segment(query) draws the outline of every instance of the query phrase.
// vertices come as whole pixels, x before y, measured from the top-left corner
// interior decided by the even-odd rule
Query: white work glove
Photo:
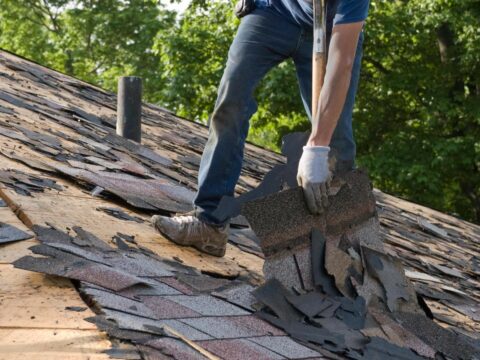
[[[331,173],[329,167],[328,158],[330,147],[322,146],[304,146],[302,157],[300,158],[297,176],[297,182],[303,189],[306,202],[309,209],[313,214],[321,214],[328,205],[328,188],[331,177]]]

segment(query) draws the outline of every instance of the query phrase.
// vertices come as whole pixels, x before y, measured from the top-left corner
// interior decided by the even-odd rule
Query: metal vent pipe
[[[142,94],[142,80],[140,77],[130,76],[125,77],[120,77],[118,81],[117,110],[116,134],[139,143],[141,142],[141,116]]]

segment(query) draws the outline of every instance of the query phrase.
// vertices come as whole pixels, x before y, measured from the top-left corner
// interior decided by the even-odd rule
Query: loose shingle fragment
[[[82,312],[87,310],[87,307],[72,306],[69,306],[65,307],[65,310],[77,312]]]
[[[292,295],[277,279],[272,279],[257,289],[253,293],[254,297],[261,303],[265,305],[279,317],[280,319],[291,322],[298,322],[303,317],[301,313],[294,308],[287,300],[288,297]]]
[[[366,306],[365,299],[359,296],[353,300],[345,297],[339,298],[340,306],[335,313],[336,317],[340,319],[352,329],[360,329],[364,327],[366,314]]]
[[[299,322],[282,320],[264,312],[260,312],[258,315],[273,325],[282,329],[292,337],[298,340],[306,342],[311,342],[320,345],[333,344],[336,351],[345,349],[345,340],[343,336],[338,334],[333,334],[329,331],[323,328]]]
[[[351,283],[350,278],[355,272],[353,259],[345,252],[339,249],[336,245],[331,242],[326,242],[325,247],[325,268],[328,274],[332,276],[335,280],[335,287],[345,296],[351,297],[355,294]]]
[[[374,337],[372,338],[370,343],[367,344],[365,349],[363,359],[368,360],[383,360],[387,359],[410,360],[422,360],[422,358],[417,355],[412,351],[410,349],[402,348],[390,343],[383,339]]]
[[[407,308],[411,311],[419,310],[416,295],[411,284],[408,281],[404,273],[404,269],[400,260],[364,246],[362,252],[367,266],[368,272],[377,278],[381,282],[386,294],[386,301],[390,311],[395,312],[402,309],[406,310]]]
[[[321,325],[323,329],[329,332],[333,335],[341,337],[345,343],[345,346],[350,349],[360,350],[364,348],[364,347],[367,342],[367,338],[359,331],[355,330],[346,323],[336,318],[325,318],[321,319],[316,319],[314,323]]]
[[[334,283],[334,279],[328,274],[325,268],[325,251],[326,241],[323,235],[320,230],[314,228],[311,233],[311,259],[312,265],[313,281],[315,286],[319,286],[326,294],[332,296],[336,296],[340,295]]]
[[[104,351],[105,354],[109,355],[112,359],[133,360],[142,360],[142,357],[139,352],[137,348],[131,347],[133,348],[114,348]]]
[[[311,318],[318,316],[319,317],[329,317],[333,316],[335,312],[340,305],[340,302],[337,301],[318,292],[311,292],[306,294],[300,295],[295,295],[287,296],[287,300],[297,309],[307,316]]]
[[[446,266],[434,264],[432,264],[433,267],[443,273],[450,276],[462,279],[465,279],[465,276],[460,270],[456,269]]]
[[[18,241],[30,239],[33,237],[32,235],[11,225],[4,223],[0,222],[0,244],[3,244]]]
[[[96,209],[121,220],[137,222],[138,223],[142,223],[144,222],[141,218],[132,216],[128,214],[122,210],[118,208],[104,207],[99,207]]]
[[[437,236],[448,239],[448,233],[443,229],[433,224],[422,218],[418,218],[418,224],[420,227],[422,229],[429,232],[430,233]]]
[[[72,228],[77,235],[72,242],[77,245],[82,246],[89,246],[101,250],[106,251],[110,251],[113,249],[108,244],[97,237],[93,234],[87,231],[80,227],[76,226]],[[59,236],[63,236],[58,232],[54,235]]]

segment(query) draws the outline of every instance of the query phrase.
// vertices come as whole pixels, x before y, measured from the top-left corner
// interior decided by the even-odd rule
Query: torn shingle
[[[328,274],[334,277],[336,288],[345,296],[350,297],[354,297],[354,291],[350,279],[355,273],[353,259],[348,254],[341,250],[331,241],[327,241],[325,245],[325,268]]]
[[[417,355],[412,351],[410,349],[402,348],[390,343],[383,339],[379,338],[373,337],[370,343],[367,344],[364,353],[363,359],[368,360],[383,360],[387,359],[410,360],[422,360],[422,358]]]
[[[321,319],[316,319],[314,322],[321,325],[323,329],[331,333],[331,334],[342,338],[344,342],[346,347],[350,349],[359,350],[363,349],[367,342],[367,338],[359,331],[355,330],[344,322],[336,318],[325,318]]]
[[[342,234],[346,228],[362,223],[375,216],[375,200],[372,193],[370,182],[367,175],[361,171],[357,170],[342,175],[342,180],[346,183],[335,196],[330,197],[330,206],[324,216],[313,216],[307,209],[303,194],[303,190],[299,187],[287,190],[259,199],[244,204],[242,212],[247,218],[256,235],[262,240],[261,246],[266,257],[285,249],[290,249],[309,244],[311,229],[315,227],[324,233],[326,237]]]
[[[340,295],[334,283],[333,279],[327,272],[325,268],[325,253],[326,241],[323,235],[320,230],[314,228],[311,233],[311,252],[312,272],[313,282],[316,287],[321,287],[323,291],[327,294],[332,296],[336,296]]]
[[[264,312],[260,312],[258,315],[273,325],[282,329],[292,337],[301,341],[313,343],[319,345],[333,344],[333,347],[337,350],[341,350],[345,349],[345,340],[343,336],[337,334],[333,334],[325,329],[300,322],[286,321],[275,317]]]
[[[345,297],[339,298],[340,306],[336,311],[335,316],[343,321],[351,329],[357,330],[363,328],[365,323],[366,312],[366,308],[365,299],[359,296],[353,300]]]
[[[128,349],[120,348],[114,348],[104,351],[104,353],[108,355],[112,358],[114,359],[131,360],[142,360],[142,357],[139,352],[137,348],[126,348]]]
[[[376,277],[381,282],[386,294],[386,302],[391,312],[395,312],[409,309],[409,311],[419,311],[416,295],[412,285],[409,282],[405,275],[403,266],[400,260],[364,246],[362,251],[366,264],[369,273]]]
[[[0,244],[8,243],[18,241],[30,239],[33,237],[32,235],[11,225],[4,223],[0,222]]]
[[[312,318],[317,316],[320,317],[329,317],[333,316],[336,310],[340,305],[340,303],[331,298],[317,292],[311,292],[306,294],[296,296],[296,295],[287,296],[287,300],[297,309],[308,317]]]
[[[121,220],[137,222],[138,223],[143,223],[144,221],[140,218],[135,216],[135,217],[128,214],[122,210],[118,208],[104,207],[99,207],[96,209]]]
[[[264,285],[256,289],[253,293],[254,297],[261,303],[265,305],[270,309],[281,319],[286,321],[297,322],[303,317],[301,313],[294,308],[287,300],[288,297],[292,295],[277,279],[272,279],[267,281]]]

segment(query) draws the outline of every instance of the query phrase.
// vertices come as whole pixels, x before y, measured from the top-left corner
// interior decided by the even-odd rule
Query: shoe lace
[[[185,216],[176,216],[172,218],[179,226],[183,227],[184,231],[186,231],[186,236],[197,236],[200,231],[201,223],[195,216],[187,215],[183,215]]]
[[[188,223],[196,223],[200,221],[196,218],[197,217],[192,216],[176,216],[171,219],[180,225]]]

